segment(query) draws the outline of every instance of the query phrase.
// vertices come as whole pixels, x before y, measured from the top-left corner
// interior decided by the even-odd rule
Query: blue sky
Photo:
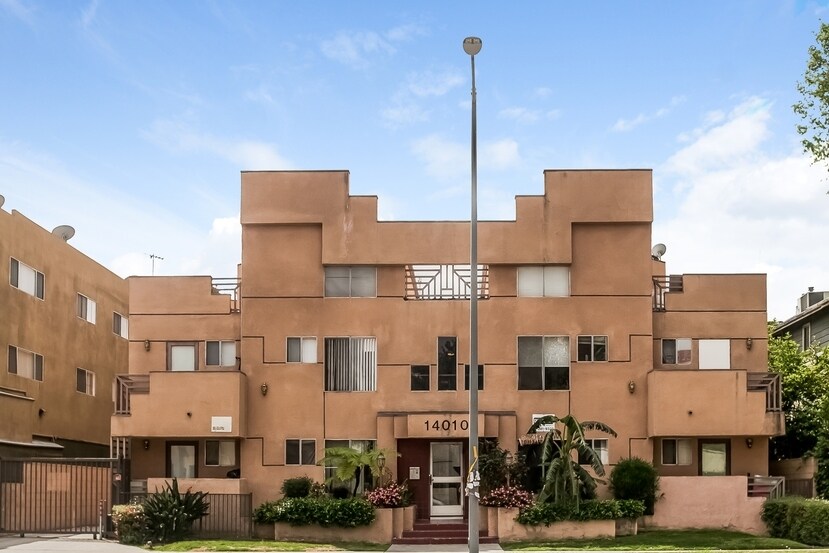
[[[780,319],[793,315],[796,298],[809,286],[829,290],[826,168],[812,166],[800,152],[791,106],[819,20],[828,13],[827,2],[744,1],[654,2],[381,2],[69,1],[0,0],[0,193],[6,197],[5,210],[17,209],[46,228],[69,223],[79,231],[71,244],[123,276],[150,273],[149,252],[162,256],[155,273],[233,275],[239,256],[239,172],[246,169],[349,169],[352,194],[377,194],[383,219],[468,219],[469,59],[460,48],[464,36],[479,35],[485,43],[477,61],[481,218],[513,218],[515,194],[541,194],[544,168],[653,168],[655,189],[654,242],[666,242],[669,272],[764,272],[769,274],[769,314]]]

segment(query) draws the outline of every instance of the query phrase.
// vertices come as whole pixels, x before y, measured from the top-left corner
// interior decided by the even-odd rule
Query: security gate
[[[124,460],[115,459],[59,458],[26,458],[22,459],[0,459],[0,533],[65,533],[72,534],[85,533],[100,534],[105,526],[112,504],[120,500]]]

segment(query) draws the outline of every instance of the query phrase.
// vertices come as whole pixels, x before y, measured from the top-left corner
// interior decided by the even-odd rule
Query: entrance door
[[[464,482],[462,462],[463,443],[459,442],[431,442],[431,517],[463,517],[463,490]]]

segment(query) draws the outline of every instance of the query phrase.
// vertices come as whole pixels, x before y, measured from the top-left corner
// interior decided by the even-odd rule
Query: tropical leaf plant
[[[167,483],[162,491],[149,495],[144,502],[144,515],[146,522],[147,536],[153,541],[165,543],[180,540],[190,534],[194,522],[209,514],[209,503],[205,492],[193,492],[189,490],[182,495],[179,490],[177,481],[174,477],[171,484]]]
[[[617,437],[616,432],[606,424],[596,421],[578,421],[573,415],[569,414],[563,417],[548,415],[538,419],[529,427],[528,434],[536,433],[543,427],[551,428],[544,437],[540,462],[542,469],[542,487],[538,497],[538,502],[569,503],[574,504],[577,510],[582,496],[594,497],[597,484],[602,481],[596,478],[606,475],[599,452],[595,451],[585,436],[586,431],[596,430]],[[578,462],[579,458],[585,460],[587,465],[591,467],[596,477]]]
[[[325,456],[317,464],[334,468],[333,476],[326,480],[326,484],[347,483],[354,479],[354,485],[351,495],[355,496],[360,485],[361,480],[365,478],[367,469],[378,481],[383,475],[379,463],[380,456],[390,460],[400,455],[389,449],[372,449],[364,451],[355,448],[345,447],[325,448]]]

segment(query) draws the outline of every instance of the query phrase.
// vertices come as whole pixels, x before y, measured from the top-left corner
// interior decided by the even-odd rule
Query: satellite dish
[[[4,205],[5,199],[3,195],[0,195],[0,208]]]
[[[60,237],[65,241],[67,241],[73,237],[75,233],[75,229],[69,225],[61,225],[56,227],[52,230],[52,234]]]
[[[659,243],[653,247],[651,251],[653,259],[661,261],[662,256],[666,253],[667,248],[666,248],[665,244]]]

